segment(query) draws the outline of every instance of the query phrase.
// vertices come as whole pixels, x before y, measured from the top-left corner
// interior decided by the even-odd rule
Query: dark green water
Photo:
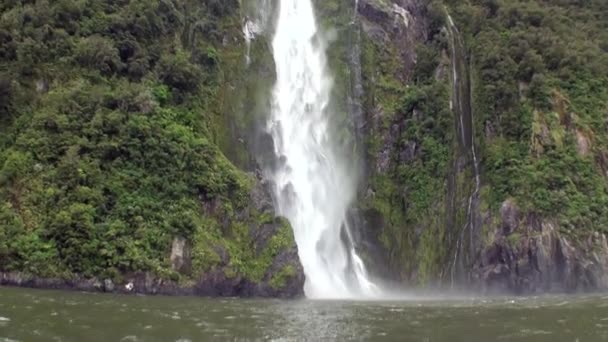
[[[444,341],[608,341],[608,296],[478,299],[449,299],[369,302],[249,300],[123,296],[0,288],[0,341],[258,341],[423,341],[427,342]]]

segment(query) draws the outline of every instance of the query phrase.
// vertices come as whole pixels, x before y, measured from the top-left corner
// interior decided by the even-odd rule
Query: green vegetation
[[[471,158],[458,144],[455,118],[449,107],[451,88],[450,41],[445,25],[447,8],[463,36],[472,85],[472,104],[476,146],[481,165],[481,214],[493,217],[493,224],[503,201],[513,199],[524,213],[533,213],[558,223],[562,232],[581,240],[594,231],[608,231],[608,185],[606,178],[608,167],[608,89],[608,68],[607,23],[608,5],[605,1],[517,0],[424,1],[422,15],[428,19],[425,29],[428,36],[414,48],[401,46],[401,36],[389,36],[389,41],[365,37],[362,54],[367,113],[374,113],[368,123],[369,188],[361,203],[371,220],[382,227],[379,239],[387,249],[389,261],[402,280],[412,279],[421,284],[446,276],[448,260],[453,259],[455,236],[466,225],[468,202],[474,187]],[[409,71],[403,56],[415,52],[417,64]],[[497,228],[484,221],[484,231]]]
[[[474,69],[474,105],[477,118],[477,132],[488,132],[483,140],[484,180],[492,189],[489,198],[489,207],[496,210],[505,199],[512,197],[524,210],[559,219],[562,228],[574,234],[608,229],[608,190],[606,180],[607,122],[608,94],[608,54],[605,16],[608,12],[608,4],[604,1],[581,2],[553,0],[521,1],[485,0],[462,2],[447,1],[466,35],[465,40],[468,44]]]
[[[114,278],[133,272],[151,272],[163,278],[187,281],[220,267],[230,275],[263,281],[277,254],[294,243],[287,223],[251,206],[250,194],[255,181],[243,171],[253,165],[247,147],[255,137],[252,129],[269,109],[268,94],[275,76],[266,36],[252,42],[250,65],[246,70],[240,3],[236,0],[41,1],[7,1],[0,3],[0,271],[24,271],[46,277],[92,276]],[[509,198],[523,211],[558,222],[562,232],[581,239],[593,231],[608,232],[608,21],[608,2],[601,0],[423,0],[417,14],[425,19],[400,32],[396,22],[380,23],[368,33],[356,22],[351,1],[319,0],[315,2],[335,83],[330,106],[336,141],[353,156],[352,166],[364,155],[368,163],[359,206],[380,229],[378,235],[399,278],[425,284],[445,275],[445,261],[452,257],[455,235],[466,222],[468,199],[472,192],[471,159],[458,143],[457,123],[449,106],[451,93],[450,41],[445,26],[447,8],[463,36],[472,86],[475,141],[481,165],[482,184],[480,210],[496,224],[499,208]],[[357,85],[352,52],[360,50],[366,137],[354,136],[351,107]],[[192,272],[176,274],[169,259],[172,239],[184,236],[192,248]],[[266,225],[279,227],[259,251],[251,230]],[[289,264],[268,279],[272,287],[281,287],[296,271]],[[377,8],[392,21],[393,10],[388,0],[376,0]],[[405,44],[417,24],[424,32]],[[386,39],[372,36],[380,31]]]
[[[359,27],[354,24],[355,13],[353,3],[349,1],[339,0],[313,0],[320,27],[320,33],[326,46],[327,62],[329,71],[333,81],[333,86],[328,111],[333,132],[332,138],[337,146],[342,149],[344,154],[350,157],[344,162],[350,162],[354,166],[360,164],[363,152],[361,147],[357,145],[355,130],[356,123],[352,111],[352,103],[355,97],[356,67],[352,58],[359,41]]]
[[[223,262],[218,251],[228,250],[229,267],[252,280],[260,280],[279,249],[291,246],[294,240],[283,231],[272,239],[271,247],[259,257],[253,252],[249,230],[263,215],[250,208],[249,196],[254,180],[229,162],[218,146],[225,147],[227,129],[229,85],[244,60],[239,7],[237,1],[73,1],[41,1],[32,2],[6,1],[0,4],[0,201],[0,270],[27,272],[44,277],[69,277],[76,275],[116,278],[122,274],[143,271],[175,279],[169,259],[172,238],[180,235],[193,243],[193,278]]]
[[[440,52],[448,46],[444,36],[440,34],[441,18],[433,21],[432,40],[413,49],[406,47],[417,54],[419,61],[412,70],[407,70],[402,58],[403,48],[395,36],[391,45],[366,37],[363,52],[363,65],[366,96],[365,105],[368,112],[381,111],[379,122],[373,124],[367,138],[371,174],[369,185],[374,194],[364,199],[362,206],[370,215],[382,217],[384,229],[380,237],[381,241],[388,250],[389,260],[393,267],[401,270],[400,279],[407,280],[414,271],[418,273],[417,282],[425,284],[441,271],[440,265],[445,253],[442,243],[445,234],[446,218],[447,185],[446,178],[450,170],[454,132],[454,119],[449,107],[450,85],[443,79],[436,79],[434,75],[439,67],[446,68],[449,61],[442,60]],[[436,4],[429,4],[426,14],[430,17],[438,16]]]
[[[270,286],[275,289],[279,289],[285,286],[288,279],[296,274],[296,272],[292,265],[287,265],[277,273],[273,275],[272,279],[270,281]]]

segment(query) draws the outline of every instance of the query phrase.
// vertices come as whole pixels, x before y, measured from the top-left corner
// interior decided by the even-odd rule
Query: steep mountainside
[[[34,286],[68,287],[113,290],[115,284],[134,282],[136,292],[192,293],[216,295],[297,295],[302,293],[303,276],[289,223],[275,216],[267,185],[258,177],[238,169],[223,154],[254,170],[230,124],[240,114],[237,86],[243,83],[246,48],[241,28],[242,11],[238,1],[63,1],[4,1],[0,6],[0,259],[1,282]]]
[[[606,242],[608,201],[606,162],[606,130],[608,123],[608,78],[606,32],[608,5],[601,1],[582,3],[570,1],[403,1],[360,0],[358,10],[362,18],[361,29],[364,33],[362,52],[367,145],[368,184],[361,192],[360,206],[367,220],[366,241],[377,241],[384,251],[380,253],[375,249],[368,254],[381,265],[388,261],[389,269],[384,272],[399,282],[422,285],[434,284],[446,287],[474,284],[487,291],[502,290],[517,292],[569,291],[608,288],[608,246]]]
[[[277,165],[272,138],[262,129],[270,110],[275,71],[270,46],[278,0],[247,0],[23,1],[13,0],[0,3],[0,283],[113,291],[133,282],[135,291],[216,295],[300,296],[304,278],[289,223],[275,215],[271,190],[258,169]],[[334,85],[330,107],[333,144],[350,160],[349,169],[361,180],[357,200],[348,214],[357,249],[375,276],[404,287],[430,286],[524,293],[608,289],[608,2],[601,0],[313,0],[322,31],[318,42],[325,42]]]

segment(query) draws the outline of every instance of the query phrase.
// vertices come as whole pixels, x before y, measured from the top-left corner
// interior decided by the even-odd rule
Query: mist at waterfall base
[[[273,106],[267,129],[274,139],[275,153],[281,161],[278,167],[267,176],[274,182],[276,204],[278,213],[288,218],[293,228],[301,262],[306,276],[305,293],[308,298],[323,299],[354,298],[367,298],[377,296],[379,291],[376,285],[370,281],[364,264],[356,252],[354,242],[346,220],[346,213],[353,200],[357,183],[356,175],[347,165],[345,157],[338,154],[331,138],[330,118],[332,114],[329,108],[332,80],[328,70],[324,43],[320,37],[310,0],[280,0],[276,29],[272,45],[277,77],[273,92]]]

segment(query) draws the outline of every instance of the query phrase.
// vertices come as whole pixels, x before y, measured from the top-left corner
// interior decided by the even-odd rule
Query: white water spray
[[[281,163],[270,176],[276,184],[276,199],[279,213],[287,217],[293,227],[301,261],[306,275],[305,292],[309,298],[350,298],[373,297],[378,289],[368,278],[364,264],[355,251],[353,240],[346,221],[346,214],[355,194],[355,177],[339,159],[331,143],[327,108],[333,80],[328,76],[324,46],[319,38],[311,0],[281,0],[278,20],[273,43],[273,50],[277,74],[277,79],[273,92],[273,109],[268,128],[274,139],[276,154],[281,157]]]

